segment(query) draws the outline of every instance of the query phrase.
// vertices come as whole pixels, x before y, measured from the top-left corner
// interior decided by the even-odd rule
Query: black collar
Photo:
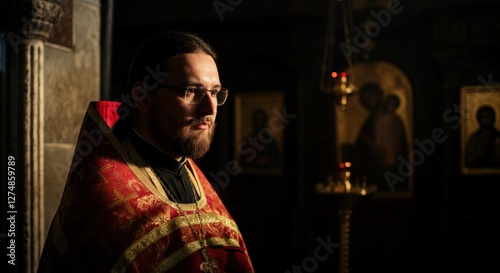
[[[136,148],[140,155],[154,168],[166,168],[176,174],[180,174],[180,172],[187,160],[184,157],[180,162],[175,159],[152,144],[143,138],[136,130],[132,129],[129,136],[131,142]]]

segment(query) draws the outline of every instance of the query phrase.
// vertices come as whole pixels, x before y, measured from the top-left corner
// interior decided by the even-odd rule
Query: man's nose
[[[217,99],[216,97],[212,97],[210,92],[208,91],[206,92],[205,92],[204,96],[199,104],[199,108],[198,106],[199,111],[206,115],[210,114],[214,114],[216,112],[217,104]]]

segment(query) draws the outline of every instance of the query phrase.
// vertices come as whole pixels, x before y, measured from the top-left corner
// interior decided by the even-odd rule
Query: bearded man
[[[129,71],[128,87],[122,103],[107,101],[91,102],[85,115],[68,178],[60,204],[52,222],[39,264],[38,273],[81,272],[254,272],[243,238],[235,222],[205,176],[193,160],[202,157],[209,149],[213,137],[218,106],[224,105],[229,91],[221,86],[216,61],[217,57],[210,45],[193,33],[170,31],[153,36],[143,43],[136,52]]]

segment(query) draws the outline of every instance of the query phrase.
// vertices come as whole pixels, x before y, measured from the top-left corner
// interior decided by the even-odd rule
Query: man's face
[[[187,104],[184,99],[184,92],[160,86],[148,93],[149,102],[146,120],[146,128],[147,134],[143,136],[173,157],[183,157],[198,158],[204,155],[209,149],[215,127],[215,121],[217,110],[217,102],[207,94],[200,104]],[[220,87],[220,82],[216,64],[212,57],[203,53],[180,54],[167,62],[168,75],[163,78],[162,84],[181,87],[196,86],[203,86],[207,91]]]

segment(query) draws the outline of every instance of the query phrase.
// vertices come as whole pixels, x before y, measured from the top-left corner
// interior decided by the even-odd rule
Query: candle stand
[[[369,197],[376,191],[376,187],[369,187],[365,179],[361,184],[355,183],[357,184],[352,185],[350,179],[350,172],[347,170],[342,170],[339,181],[334,181],[333,176],[329,176],[326,183],[320,183],[316,184],[316,192],[320,194],[330,196],[338,206],[339,228],[340,251],[339,256],[339,268],[340,273],[349,273],[350,251],[350,241],[351,219],[354,206],[362,199]]]

